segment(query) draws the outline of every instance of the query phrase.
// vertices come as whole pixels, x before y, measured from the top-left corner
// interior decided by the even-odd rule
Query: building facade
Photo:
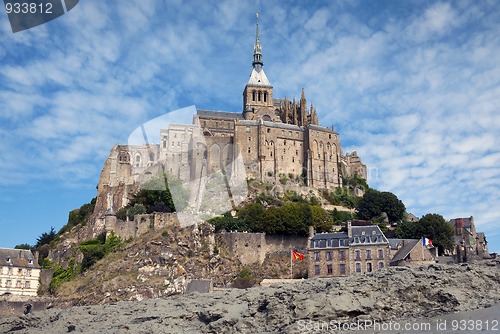
[[[27,296],[36,296],[38,291],[41,268],[38,264],[38,259],[28,250],[0,248],[0,295],[7,294]]]
[[[391,258],[389,242],[378,226],[352,226],[350,220],[346,225],[347,232],[317,234],[309,238],[308,260],[309,266],[309,277],[349,276],[355,274],[368,273],[388,266]]]

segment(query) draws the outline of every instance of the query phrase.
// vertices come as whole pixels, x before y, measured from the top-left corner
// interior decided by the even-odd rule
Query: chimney
[[[347,233],[349,238],[353,237],[352,236],[352,224],[350,220],[349,219],[346,223]]]
[[[313,238],[315,234],[314,229],[314,228],[311,224],[309,227],[309,238]]]
[[[34,264],[37,265],[39,261],[39,251],[35,251],[34,254]]]

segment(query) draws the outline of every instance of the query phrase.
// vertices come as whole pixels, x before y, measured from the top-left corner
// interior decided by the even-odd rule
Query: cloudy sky
[[[51,23],[13,34],[4,10],[0,15],[0,247],[12,247],[20,243],[35,243],[36,237],[54,226],[57,230],[66,223],[68,212],[95,197],[101,167],[114,143],[126,143],[129,135],[140,124],[173,110],[195,105],[199,108],[238,112],[242,110],[242,92],[250,74],[255,30],[255,12],[260,11],[260,28],[266,74],[273,85],[275,97],[300,97],[301,87],[317,109],[321,124],[334,127],[340,134],[344,152],[356,149],[369,168],[369,184],[374,188],[395,193],[416,216],[438,212],[448,219],[474,215],[478,230],[486,231],[491,251],[500,251],[500,232],[496,231],[500,220],[500,140],[500,118],[497,114],[500,103],[500,3],[496,1],[296,1],[170,1],[149,0],[111,1],[87,0]]]

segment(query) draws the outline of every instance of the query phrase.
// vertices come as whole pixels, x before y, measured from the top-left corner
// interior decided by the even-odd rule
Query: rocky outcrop
[[[411,268],[393,267],[362,275],[347,278],[313,279],[272,287],[221,291],[208,294],[194,294],[137,302],[120,302],[103,306],[74,307],[66,310],[56,309],[36,313],[31,316],[11,317],[0,320],[0,332],[11,333],[68,332],[68,331],[109,333],[125,331],[129,333],[151,332],[158,333],[309,333],[304,325],[306,321],[347,323],[358,320],[386,321],[436,316],[444,313],[489,307],[500,302],[500,261],[491,260],[469,265],[430,265]],[[328,333],[340,332],[330,329]],[[323,331],[308,331],[318,333]]]

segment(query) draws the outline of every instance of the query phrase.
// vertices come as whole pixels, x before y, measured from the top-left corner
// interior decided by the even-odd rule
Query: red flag
[[[304,254],[301,253],[294,250],[292,252],[292,258],[295,260],[303,260],[304,258]]]

